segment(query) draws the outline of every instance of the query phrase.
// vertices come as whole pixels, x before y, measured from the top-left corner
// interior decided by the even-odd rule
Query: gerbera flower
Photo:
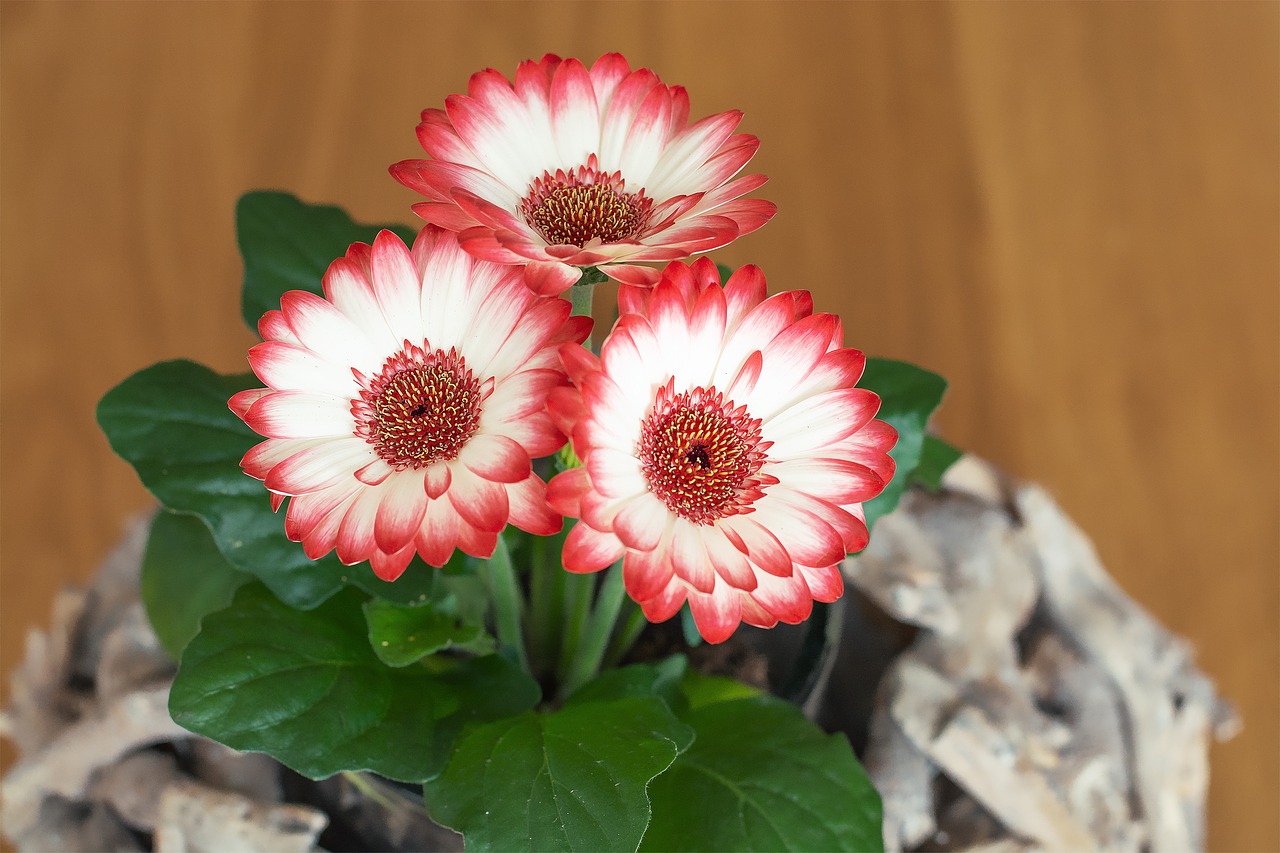
[[[843,592],[839,561],[866,546],[868,534],[860,504],[878,494],[893,474],[894,428],[873,418],[880,404],[876,393],[855,387],[866,361],[860,352],[842,347],[842,328],[836,315],[814,313],[807,292],[782,293],[766,299],[765,280],[756,267],[743,267],[722,288],[714,264],[703,258],[691,266],[673,262],[655,289],[619,287],[620,317],[597,359],[578,346],[560,348],[574,386],[553,390],[550,405],[584,464],[552,479],[547,498],[562,514],[580,518],[565,542],[564,566],[574,572],[594,572],[622,558],[626,588],[652,622],[671,618],[687,599],[700,632],[709,642],[725,641],[742,621],[761,627],[803,621],[815,601],[832,602]]]
[[[606,54],[588,71],[580,61],[550,56],[520,64],[513,84],[492,68],[471,76],[467,95],[450,95],[443,110],[424,110],[417,137],[432,160],[407,160],[391,166],[392,176],[429,199],[413,207],[427,221],[456,232],[464,249],[477,257],[503,264],[528,264],[528,284],[539,293],[558,294],[578,280],[582,267],[596,267],[623,283],[653,285],[659,272],[635,262],[669,261],[718,248],[766,223],[777,209],[771,202],[740,197],[764,184],[766,177],[756,174],[731,180],[753,156],[759,144],[755,136],[733,133],[743,114],[731,110],[688,124],[689,102],[685,88],[666,85],[648,69],[633,70],[620,54]]]
[[[565,441],[544,409],[549,389],[566,382],[557,344],[583,341],[591,326],[587,318],[571,317],[568,301],[534,295],[524,284],[518,269],[475,260],[460,250],[454,235],[427,226],[409,250],[391,231],[380,232],[372,246],[357,244],[330,266],[323,280],[325,298],[298,290],[283,295],[280,309],[267,312],[258,324],[264,342],[249,349],[249,364],[268,388],[241,391],[229,405],[255,431],[269,438],[246,453],[241,465],[249,475],[265,481],[275,509],[289,496],[285,532],[314,560],[334,550],[345,565],[368,561],[377,576],[391,581],[402,573],[415,552],[431,565],[442,566],[457,548],[476,556],[490,556],[499,531],[509,522],[531,533],[548,534],[559,530],[563,520],[546,506],[544,482],[531,472],[531,458],[554,453]]]

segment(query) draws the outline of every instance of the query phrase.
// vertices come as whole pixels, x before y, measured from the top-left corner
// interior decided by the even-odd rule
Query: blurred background
[[[421,154],[413,134],[419,111],[464,88],[470,73],[490,65],[511,76],[519,60],[551,52],[590,60],[613,49],[690,90],[694,118],[737,107],[764,144],[748,170],[772,176],[759,195],[780,204],[775,221],[714,256],[725,264],[760,263],[773,289],[812,289],[818,309],[842,313],[849,346],[922,364],[951,380],[939,424],[947,439],[1049,489],[1087,532],[1124,588],[1197,648],[1200,662],[1244,715],[1244,734],[1213,751],[1209,843],[1216,850],[1280,850],[1280,544],[1277,476],[1280,469],[1280,6],[1274,3],[1054,4],[706,3],[3,3],[0,7],[0,320],[2,520],[0,535],[0,664],[7,680],[29,625],[46,625],[53,591],[86,577],[148,498],[129,467],[113,456],[93,420],[97,398],[130,373],[161,359],[189,357],[224,372],[242,372],[251,336],[239,320],[240,267],[231,218],[236,197],[250,188],[276,188],[344,207],[362,221],[412,221],[414,194],[390,180],[386,166]]]

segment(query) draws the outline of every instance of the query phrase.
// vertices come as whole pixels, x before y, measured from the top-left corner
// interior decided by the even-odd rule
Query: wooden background
[[[612,49],[690,89],[696,116],[737,107],[764,145],[751,167],[773,177],[762,192],[782,209],[773,223],[716,256],[727,264],[761,263],[773,289],[811,288],[819,309],[842,312],[851,346],[924,364],[952,380],[940,425],[952,441],[1048,486],[1088,532],[1119,581],[1164,622],[1195,641],[1202,663],[1244,713],[1244,735],[1212,752],[1210,846],[1224,851],[1279,849],[1278,441],[1280,230],[1280,7],[1275,3],[1058,4],[492,4],[4,3],[0,13],[2,244],[3,673],[12,670],[26,625],[45,623],[53,590],[85,576],[147,498],[128,466],[113,457],[92,418],[96,399],[127,374],[163,358],[191,357],[223,371],[242,371],[250,334],[240,325],[232,204],[248,188],[279,188],[346,207],[360,219],[410,221],[413,196],[385,174],[389,163],[420,154],[413,133],[419,110],[464,87],[469,73],[489,65],[512,74],[518,60],[550,51],[590,59]]]

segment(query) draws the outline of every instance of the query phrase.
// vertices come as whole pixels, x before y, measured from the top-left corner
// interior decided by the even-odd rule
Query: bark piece
[[[1195,665],[1188,645],[1161,626],[1122,592],[1102,567],[1088,540],[1038,487],[1018,484],[974,457],[965,457],[946,473],[940,493],[910,490],[895,512],[881,519],[867,551],[846,563],[846,574],[858,591],[888,615],[920,630],[884,672],[871,717],[866,767],[884,797],[886,846],[890,849],[1044,849],[1185,850],[1203,847],[1208,739],[1231,736],[1239,721]]]
[[[19,850],[25,853],[47,853],[52,850],[67,853],[131,853],[145,849],[114,813],[106,805],[78,803],[59,797],[50,797],[41,804],[37,821],[28,827],[19,835],[13,836]]]
[[[85,799],[89,781],[94,772],[117,761],[125,754],[141,746],[187,737],[188,733],[171,720],[167,709],[168,687],[166,683],[121,697],[98,713],[78,721],[42,751],[25,759],[12,769],[3,782],[4,803],[0,812],[7,833],[18,838],[37,822],[42,800],[51,793],[71,800]]]
[[[265,802],[279,802],[283,799],[280,779],[281,765],[269,756],[262,753],[240,752],[215,741],[199,737],[191,741],[193,770],[194,776],[209,785]]]
[[[1228,704],[1218,698],[1211,682],[1195,668],[1190,646],[1160,625],[1120,589],[1104,569],[1091,543],[1038,486],[1020,487],[1014,501],[1037,552],[1045,590],[1045,606],[1065,637],[1101,668],[1118,689],[1130,733],[1133,787],[1152,847],[1157,850],[1200,849],[1204,843],[1204,798],[1207,788],[1207,752],[1210,735],[1229,736],[1238,728],[1238,718]]]
[[[150,626],[141,603],[136,601],[120,609],[101,645],[100,655],[96,668],[94,681],[99,702],[108,702],[145,684],[171,679],[177,666],[164,650]]]
[[[71,655],[78,629],[88,601],[88,594],[80,589],[64,588],[55,597],[50,629],[46,632],[34,629],[27,633],[24,659],[11,677],[10,704],[2,718],[3,733],[15,742],[20,757],[25,758],[43,748],[79,716],[85,697],[68,686],[72,665]]]
[[[272,851],[276,853],[306,853],[314,848],[319,834],[329,822],[324,812],[301,805],[263,803],[237,793],[222,790],[190,780],[178,779],[167,786],[160,799],[155,844],[156,850],[166,853],[232,853],[236,851]]]
[[[107,804],[129,825],[139,830],[150,832],[156,828],[160,796],[170,783],[179,776],[176,762],[172,756],[156,750],[143,750],[128,756],[121,761],[105,768],[94,777],[87,793],[88,799]]]
[[[974,707],[965,707],[957,711],[928,746],[928,753],[938,766],[1016,834],[1039,843],[1048,850],[1077,851],[1095,849],[1095,843],[1089,832],[1077,822],[1041,772],[1020,748],[1016,735],[1002,730]]]

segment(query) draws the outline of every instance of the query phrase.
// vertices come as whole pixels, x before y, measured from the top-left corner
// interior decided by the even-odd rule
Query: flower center
[[[603,243],[614,243],[635,237],[647,225],[653,202],[641,192],[626,193],[620,171],[608,175],[597,169],[594,154],[586,165],[567,171],[559,170],[553,175],[547,171],[533,182],[526,197],[521,204],[521,212],[526,222],[551,245],[571,244],[581,247],[596,239]]]
[[[374,447],[379,457],[397,470],[424,467],[434,462],[454,459],[478,427],[482,399],[481,384],[453,348],[446,353],[439,349],[429,353],[418,347],[410,345],[386,361],[381,371],[360,393],[360,398],[352,401],[352,411],[357,423],[356,434]]]
[[[770,443],[761,441],[761,421],[749,416],[744,405],[736,407],[713,388],[697,388],[676,394],[671,381],[658,392],[651,412],[642,425],[637,454],[651,491],[679,516],[702,526],[723,517],[751,511],[751,504],[763,494],[762,488],[777,482],[776,478],[760,473]]]

